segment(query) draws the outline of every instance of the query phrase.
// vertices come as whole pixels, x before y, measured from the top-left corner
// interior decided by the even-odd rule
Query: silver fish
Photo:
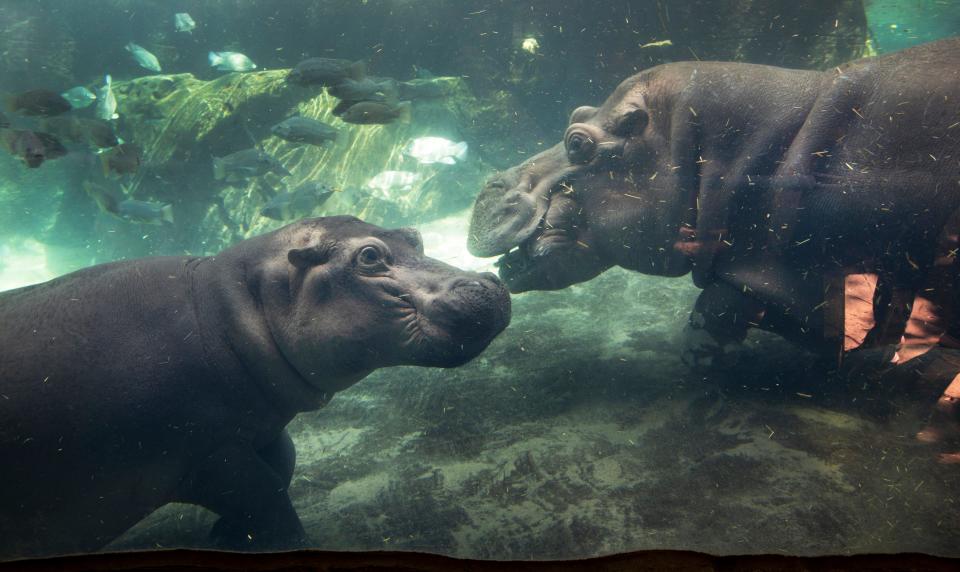
[[[119,116],[117,113],[117,101],[112,91],[112,79],[109,74],[104,77],[105,84],[98,90],[97,101],[96,116],[101,119],[108,120],[116,120]]]
[[[208,55],[208,59],[211,67],[221,71],[228,71],[243,72],[253,70],[257,68],[256,64],[245,55],[241,53],[233,52],[215,52],[211,51]]]
[[[385,200],[396,200],[397,193],[410,191],[413,187],[420,179],[420,174],[414,172],[404,171],[394,171],[390,170],[381,172],[369,180],[366,185],[367,188],[374,191],[373,196]]]
[[[405,155],[412,157],[422,164],[429,164],[438,163],[452,165],[465,159],[468,148],[467,142],[456,142],[440,137],[421,137],[411,141],[403,151]]]
[[[162,71],[158,60],[155,55],[144,48],[134,43],[130,42],[125,47],[126,51],[130,52],[140,66],[147,69],[158,73]]]
[[[176,32],[182,32],[191,33],[196,28],[196,24],[192,17],[187,13],[176,13],[174,17],[174,24]]]
[[[97,99],[96,95],[84,86],[77,86],[66,91],[61,94],[71,105],[74,109],[80,109],[88,107]]]

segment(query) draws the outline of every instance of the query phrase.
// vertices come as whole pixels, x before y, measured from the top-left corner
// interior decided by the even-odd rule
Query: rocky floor
[[[960,468],[933,463],[933,451],[912,440],[923,419],[917,403],[879,405],[866,395],[851,392],[807,368],[808,357],[771,336],[752,336],[749,356],[736,371],[705,377],[692,374],[679,360],[679,333],[696,292],[687,279],[656,279],[614,270],[588,284],[557,292],[529,293],[514,298],[514,323],[478,360],[453,371],[399,368],[378,372],[336,397],[326,409],[299,416],[290,427],[300,455],[290,492],[315,547],[338,550],[401,549],[489,559],[573,558],[652,548],[690,549],[718,554],[783,553],[809,555],[911,551],[960,556]],[[119,549],[198,544],[204,538],[213,516],[193,507],[174,505],[157,512],[110,547]]]

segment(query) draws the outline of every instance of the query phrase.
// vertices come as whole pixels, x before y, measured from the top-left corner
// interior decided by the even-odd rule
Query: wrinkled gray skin
[[[473,359],[510,321],[510,302],[506,290],[493,275],[465,272],[424,256],[419,235],[411,229],[386,230],[350,217],[307,219],[241,243],[211,258],[161,257],[104,264],[0,295],[0,453],[4,483],[0,487],[0,557],[95,551],[167,502],[195,502],[221,515],[212,534],[223,547],[264,549],[299,546],[305,534],[287,493],[296,455],[285,427],[297,412],[315,409],[377,368],[403,364],[452,368]]]
[[[702,292],[691,324],[706,329],[719,346],[743,339],[748,327],[758,326],[834,354],[837,340],[824,340],[824,285],[834,273],[877,272],[886,284],[917,289],[932,266],[936,243],[950,215],[960,206],[960,40],[951,39],[872,59],[859,60],[821,73],[738,63],[710,62],[673,63],[649,69],[625,80],[600,107],[580,107],[573,112],[563,142],[492,178],[477,198],[467,245],[478,256],[500,256],[500,274],[513,292],[560,288],[591,279],[613,265],[663,277],[691,273]]]

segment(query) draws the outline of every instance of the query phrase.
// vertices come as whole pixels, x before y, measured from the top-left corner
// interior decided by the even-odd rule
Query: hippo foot
[[[922,442],[929,443],[938,443],[947,440],[960,438],[960,399],[944,395],[939,398],[932,414],[930,422],[924,429],[917,433],[916,438]]]
[[[741,342],[734,340],[722,340],[693,322],[684,327],[681,360],[689,367],[695,371],[701,372],[710,370],[731,368],[738,363],[745,347]]]
[[[221,517],[216,522],[210,532],[210,538],[216,549],[232,551],[275,550],[295,550],[305,547],[306,539],[302,531],[287,535],[254,532],[242,521],[235,518]]]

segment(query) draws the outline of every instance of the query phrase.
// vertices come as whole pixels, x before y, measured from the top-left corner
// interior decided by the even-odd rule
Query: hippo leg
[[[946,447],[955,447],[960,439],[960,350],[938,346],[912,361],[906,366],[912,369],[919,390],[936,395],[937,399],[928,423],[916,436],[920,442],[941,444]],[[941,463],[960,463],[960,452],[949,452],[938,455]]]
[[[690,367],[696,370],[707,370],[718,366],[727,367],[735,365],[742,350],[742,343],[751,324],[756,324],[762,316],[763,306],[756,300],[743,294],[731,285],[717,282],[708,285],[698,297],[683,335],[683,347],[682,360]]]
[[[296,450],[292,439],[286,430],[283,430],[278,437],[271,443],[257,451],[258,454],[280,477],[286,489],[289,485],[294,471],[296,458]]]
[[[295,452],[290,436],[284,431],[268,446],[256,451],[244,443],[236,442],[225,445],[209,456],[196,468],[187,480],[181,500],[200,505],[218,514],[220,518],[211,531],[211,536],[220,548],[235,549],[293,548],[301,545],[305,539],[305,532],[288,496],[287,490],[293,471]]]

